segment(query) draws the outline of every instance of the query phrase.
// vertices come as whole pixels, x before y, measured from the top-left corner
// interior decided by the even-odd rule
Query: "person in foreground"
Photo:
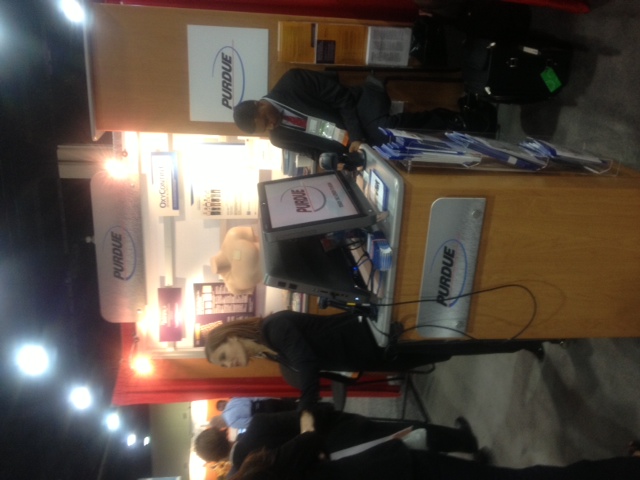
[[[262,449],[254,452],[247,457],[238,472],[231,476],[231,480],[316,480],[325,479],[338,480],[359,478],[373,480],[386,480],[390,478],[425,480],[618,480],[637,480],[640,476],[640,458],[636,456],[620,457],[596,461],[583,460],[564,467],[538,465],[521,469],[498,467],[428,451],[410,449],[401,439],[391,439],[362,452],[333,461],[322,448],[322,437],[311,428],[276,450]]]
[[[335,72],[323,72],[301,69],[290,69],[281,78],[269,93],[259,100],[246,100],[235,106],[233,114],[236,125],[243,131],[250,134],[268,134],[274,146],[296,152],[317,160],[322,152],[333,152],[339,154],[358,151],[361,144],[378,145],[387,142],[387,138],[378,127],[408,129],[445,130],[449,129],[475,131],[488,128],[474,120],[473,126],[461,113],[441,108],[414,113],[390,114],[391,101],[382,82],[370,75],[362,87],[348,87],[341,84]]]
[[[298,407],[299,411],[313,411],[318,402],[320,377],[328,372],[398,372],[446,360],[455,355],[465,355],[514,352],[523,349],[536,353],[543,347],[540,341],[487,341],[483,340],[467,341],[396,342],[391,338],[389,348],[379,347],[366,320],[361,316],[348,312],[324,316],[288,311],[275,312],[264,318],[257,318],[237,320],[213,329],[207,336],[204,350],[207,360],[212,364],[225,367],[246,367],[252,359],[264,359],[279,362],[284,378],[288,383],[302,392]]]
[[[406,432],[415,447],[440,452],[460,452],[473,454],[478,452],[477,441],[467,421],[461,417],[457,419],[455,428],[415,421],[368,418],[357,414],[347,413],[333,410],[330,404],[322,404],[325,408],[321,408],[315,418],[306,412],[300,416],[295,412],[287,412],[256,414],[252,419],[246,431],[239,435],[235,443],[228,440],[225,429],[210,428],[203,431],[194,439],[194,451],[199,457],[208,462],[222,462],[230,459],[234,469],[239,468],[250,453],[265,448],[277,448],[299,436],[301,432],[317,428],[322,434],[322,448],[327,452],[336,452],[378,439],[394,435],[401,431],[410,430]]]

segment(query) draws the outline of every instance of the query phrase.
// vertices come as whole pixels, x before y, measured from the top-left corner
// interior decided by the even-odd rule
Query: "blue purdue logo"
[[[292,188],[283,193],[280,200],[288,203],[291,201],[294,207],[296,213],[307,213],[316,212],[324,208],[327,202],[326,196],[324,194],[320,189],[313,187],[302,186],[298,187]]]
[[[214,85],[217,85],[216,94],[219,95],[221,105],[226,108],[232,110],[234,106],[242,101],[245,93],[245,73],[243,61],[238,51],[233,46],[224,46],[216,54],[213,62],[212,71],[212,76],[214,80]]]
[[[468,265],[467,258],[467,254],[463,244],[459,240],[451,239],[443,243],[437,250],[433,258],[430,268],[430,272],[434,272],[434,277],[438,276],[438,288],[436,296],[436,302],[445,307],[450,308],[454,306],[460,298],[464,291],[466,285]]]
[[[121,226],[115,226],[108,230],[103,241],[102,252],[104,256],[108,257],[112,268],[112,276],[116,279],[124,281],[128,281],[134,274],[136,270],[137,262],[136,247],[131,233]]]

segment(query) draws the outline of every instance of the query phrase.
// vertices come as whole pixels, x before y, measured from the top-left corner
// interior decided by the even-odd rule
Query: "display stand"
[[[487,202],[473,291],[493,290],[473,295],[466,334],[474,338],[544,338],[627,337],[640,336],[640,297],[636,294],[640,272],[640,173],[623,167],[615,177],[575,175],[527,175],[505,172],[473,172],[444,169],[416,169],[409,173],[398,167],[404,182],[405,194],[397,262],[397,281],[394,297],[395,303],[419,301],[430,209],[436,199],[450,197],[470,197],[485,198]],[[394,319],[403,322],[408,329],[416,325],[418,302],[394,306]],[[420,338],[415,330],[406,333],[407,338]]]

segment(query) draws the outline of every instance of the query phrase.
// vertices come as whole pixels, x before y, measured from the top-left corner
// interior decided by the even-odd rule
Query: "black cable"
[[[350,232],[354,235],[348,237],[345,241],[344,246],[350,250],[355,250],[359,248],[363,247],[366,238],[365,234],[366,232],[362,229],[358,229],[355,231]]]
[[[401,335],[409,331],[424,327],[430,327],[439,328],[455,332],[471,340],[480,340],[477,338],[472,336],[461,330],[455,329],[455,328],[432,324],[418,325],[405,329],[403,329],[400,335],[393,335],[389,333],[384,332],[372,321],[372,325],[375,330],[381,334],[387,336],[390,340],[397,341]],[[505,341],[509,341],[513,339],[505,339]]]
[[[537,301],[535,296],[529,288],[523,285],[517,284],[507,284],[499,286],[471,292],[444,299],[448,301],[480,294],[507,288],[519,288],[525,291],[531,297],[533,308],[532,315],[526,324],[516,334],[505,341],[515,340],[529,328],[535,319],[537,314]],[[473,340],[479,340],[463,331],[454,328],[438,325],[426,324],[428,325],[417,325],[403,331],[402,333],[424,327],[429,327],[440,328],[455,332]],[[436,302],[437,298],[430,298],[426,299],[422,299],[400,302],[381,304],[372,304],[377,307],[394,306],[427,302]],[[391,338],[390,334],[383,332],[375,326],[376,330],[383,335]]]
[[[505,341],[515,340],[529,328],[537,316],[537,301],[535,296],[529,288],[520,284],[507,284],[471,292],[443,299],[446,301],[453,300],[507,288],[519,288],[525,291],[531,298],[533,307],[531,317],[523,327],[514,335]],[[365,250],[355,263],[357,270],[366,261],[370,262],[371,266],[371,272],[368,279],[366,279],[366,286],[372,291],[375,284],[374,278],[376,270],[374,263],[369,254]],[[352,236],[344,246],[352,250],[363,247],[366,236],[366,232],[362,229],[358,229],[352,233],[358,232],[359,235]],[[457,333],[471,340],[479,340],[461,330],[446,326],[430,324],[425,325],[417,325],[404,330],[402,333],[424,327],[439,328]],[[436,302],[437,298],[428,298],[401,302],[382,304],[370,304],[375,307],[394,306],[426,302]],[[371,322],[376,330],[381,334],[391,338],[391,335],[378,329],[374,322]]]

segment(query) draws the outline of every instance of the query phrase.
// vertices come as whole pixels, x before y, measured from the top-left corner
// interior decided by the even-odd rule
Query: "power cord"
[[[514,335],[505,341],[515,340],[525,332],[531,325],[535,319],[537,314],[537,299],[531,290],[526,286],[519,284],[507,284],[471,292],[447,298],[444,300],[454,300],[508,288],[518,288],[524,290],[530,297],[532,301],[532,312],[531,316],[525,325]],[[372,324],[379,333],[386,336],[391,340],[398,340],[399,336],[404,333],[413,330],[424,327],[429,327],[438,328],[454,332],[472,340],[479,340],[461,330],[446,326],[430,324],[418,325],[403,330],[397,338],[393,338],[391,333],[384,332],[378,328],[374,321]],[[437,301],[436,298],[421,299],[399,302],[380,304],[371,304],[377,308],[388,306],[394,306]]]
[[[508,288],[518,288],[524,290],[530,297],[532,301],[532,312],[531,316],[525,325],[514,335],[505,341],[515,340],[523,334],[531,325],[535,319],[537,314],[537,299],[531,290],[526,286],[519,284],[507,284],[476,291],[475,291],[443,299],[446,301],[454,300]],[[350,311],[357,311],[361,313],[372,308],[376,310],[380,307],[402,305],[438,301],[434,298],[422,299],[391,303],[365,305],[360,309],[353,305],[343,307]],[[365,280],[367,288],[372,291],[375,284],[374,278],[377,270],[369,254],[365,250],[355,263],[354,269],[358,269],[363,263],[368,262],[371,267],[369,278]],[[353,234],[344,245],[347,249],[354,250],[360,248],[364,245],[366,233],[363,229],[357,229],[351,232]],[[450,331],[472,340],[479,340],[461,330],[446,326],[431,324],[424,325],[417,325],[403,330],[402,333],[424,327],[438,328]],[[375,322],[371,322],[375,330],[392,340],[396,340],[390,334],[379,329]],[[382,282],[378,282],[378,291],[379,289]],[[372,292],[377,296],[378,292]],[[334,304],[331,306],[338,306]]]

